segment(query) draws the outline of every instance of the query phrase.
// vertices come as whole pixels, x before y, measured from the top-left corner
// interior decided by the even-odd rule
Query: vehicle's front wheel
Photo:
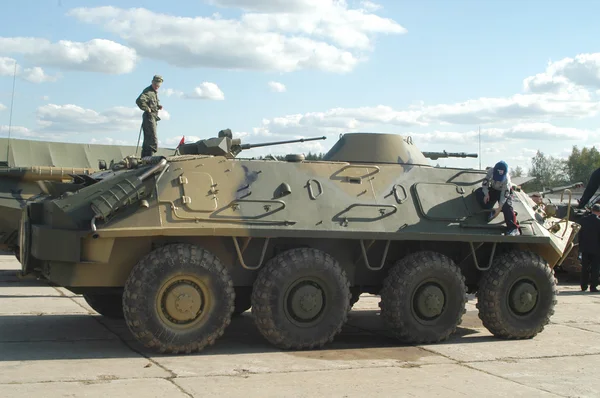
[[[160,352],[174,353],[199,351],[212,344],[222,335],[226,327],[230,324],[233,311],[235,294],[232,281],[226,269],[215,255],[207,250],[191,244],[173,244],[158,248],[150,253],[135,266],[126,282],[123,299],[124,315],[130,330],[141,343]]]
[[[554,311],[558,292],[556,279],[552,270],[544,260],[537,254],[527,251],[513,250],[500,255],[495,259],[491,269],[484,274],[477,293],[479,316],[484,326],[497,337],[508,339],[523,339],[532,338],[544,329]]]

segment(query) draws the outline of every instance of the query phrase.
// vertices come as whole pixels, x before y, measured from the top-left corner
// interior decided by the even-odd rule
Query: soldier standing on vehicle
[[[144,134],[141,157],[151,156],[157,152],[158,141],[157,138],[157,123],[160,119],[157,112],[163,108],[159,101],[157,92],[163,80],[162,76],[158,75],[154,75],[151,86],[146,87],[138,97],[136,101],[137,106],[143,111],[144,111],[142,119],[142,127]]]
[[[582,256],[581,287],[582,291],[587,290],[589,283],[591,292],[597,292],[598,281],[600,274],[600,204],[595,204],[591,208],[592,212],[581,219],[579,223],[581,226],[579,233],[579,250]]]

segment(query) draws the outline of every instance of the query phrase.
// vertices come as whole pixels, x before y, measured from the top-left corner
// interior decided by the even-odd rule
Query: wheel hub
[[[291,314],[290,315],[295,318],[302,321],[310,321],[317,317],[321,312],[324,302],[324,295],[319,286],[310,282],[304,282],[293,288],[288,297],[288,303]]]
[[[200,287],[191,281],[184,280],[175,283],[168,288],[163,295],[162,304],[164,314],[173,322],[178,323],[186,323],[195,319],[201,314],[203,307],[203,295]]]
[[[514,287],[510,296],[510,303],[512,308],[516,313],[521,314],[525,314],[532,310],[536,306],[538,293],[535,287],[532,283],[523,281],[518,284]]]
[[[440,315],[444,307],[445,301],[444,294],[441,288],[435,285],[427,285],[420,288],[415,295],[415,305],[417,313],[424,318],[434,318]]]

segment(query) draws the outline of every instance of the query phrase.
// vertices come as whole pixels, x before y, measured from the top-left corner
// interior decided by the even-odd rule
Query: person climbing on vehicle
[[[577,208],[580,209],[584,208],[597,190],[600,186],[600,168],[597,168],[591,175],[588,183],[581,198],[577,201],[579,202]]]
[[[489,168],[481,186],[475,191],[476,197],[480,205],[485,209],[492,209],[495,203],[498,202],[498,207],[489,213],[488,222],[496,217],[502,210],[507,227],[507,235],[519,235],[519,231],[515,213],[512,204],[512,196],[513,190],[512,185],[508,171],[508,167],[507,163],[503,161],[499,161],[493,168]]]
[[[581,286],[582,291],[586,291],[589,283],[591,292],[597,292],[598,280],[600,276],[600,204],[594,204],[591,209],[591,212],[581,219],[579,223],[581,226],[579,233],[579,250],[582,259]]]

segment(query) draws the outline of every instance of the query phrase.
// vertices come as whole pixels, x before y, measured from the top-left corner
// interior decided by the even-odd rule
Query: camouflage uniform
[[[143,112],[142,128],[144,132],[144,138],[141,155],[142,157],[151,156],[157,151],[158,142],[157,141],[157,123],[160,119],[158,115],[158,110],[162,108],[160,104],[157,91],[151,86],[146,87],[138,97],[136,101],[137,105]],[[152,82],[162,82],[163,80],[161,76],[155,75]]]

